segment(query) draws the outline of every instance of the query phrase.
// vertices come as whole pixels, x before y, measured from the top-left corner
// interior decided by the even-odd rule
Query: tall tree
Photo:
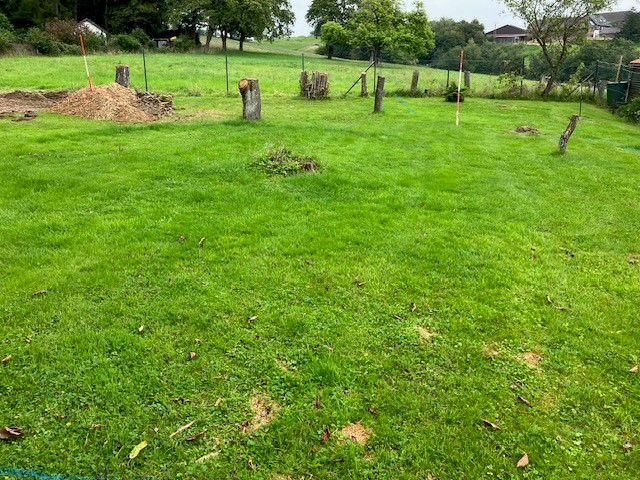
[[[640,13],[634,11],[630,11],[627,15],[625,19],[624,23],[619,33],[618,32],[617,38],[621,38],[633,41],[633,42],[640,43]]]
[[[569,53],[570,45],[579,43],[585,40],[588,27],[588,16],[611,7],[617,1],[613,0],[502,0],[506,7],[516,17],[525,21],[533,38],[540,46],[544,57],[549,67],[549,79],[542,93],[543,98],[547,98],[557,79],[558,73]]]
[[[306,21],[313,26],[313,30],[314,36],[319,37],[322,33],[321,29],[322,25],[328,22],[335,22],[343,26],[348,23],[356,9],[359,0],[312,0],[309,8],[306,14]]]
[[[328,59],[332,58],[335,46],[348,44],[348,36],[344,27],[340,24],[336,22],[331,21],[323,24],[321,28],[321,37],[322,41],[325,45]]]
[[[396,0],[363,0],[353,17],[349,25],[354,45],[366,47],[370,50],[371,61],[377,61],[379,54],[383,48],[394,49],[400,49],[413,56],[417,57],[423,55],[434,47],[434,37],[422,4],[416,1],[414,10],[408,13],[401,10],[400,5]]]

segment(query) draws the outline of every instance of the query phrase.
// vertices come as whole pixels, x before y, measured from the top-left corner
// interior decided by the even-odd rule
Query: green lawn
[[[587,104],[565,157],[554,154],[559,136],[577,104],[469,99],[462,105],[461,127],[454,127],[455,107],[440,100],[386,97],[381,115],[372,115],[373,98],[348,97],[313,103],[295,98],[298,58],[249,53],[233,57],[234,79],[255,74],[264,88],[262,122],[242,123],[240,98],[225,95],[220,56],[153,56],[148,60],[153,90],[176,93],[177,120],[132,126],[44,114],[29,123],[0,119],[0,358],[13,357],[0,368],[0,425],[22,427],[25,438],[0,442],[0,474],[12,478],[40,474],[116,479],[307,478],[425,478],[634,479],[640,471],[638,421],[640,414],[638,375],[628,371],[640,362],[639,323],[640,267],[629,254],[640,254],[639,129]],[[79,59],[1,58],[0,89],[81,87],[84,77]],[[272,178],[251,165],[267,144],[282,142],[296,154],[313,155],[322,167],[319,173]],[[90,57],[96,83],[109,82],[116,62],[134,62],[132,55]],[[317,59],[319,67],[335,66],[335,91],[341,91],[362,65]],[[347,439],[338,431],[356,423],[369,435],[364,445]],[[385,67],[391,86],[409,82],[411,69]],[[512,133],[519,124],[537,127],[539,136]],[[149,443],[133,460],[128,455],[142,440]],[[522,470],[515,465],[526,452],[530,463]],[[481,418],[495,423],[500,431],[481,424]],[[171,434],[190,422],[194,425],[170,438]]]

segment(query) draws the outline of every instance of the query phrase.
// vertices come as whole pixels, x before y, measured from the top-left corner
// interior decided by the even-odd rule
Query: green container
[[[607,105],[612,108],[616,108],[620,105],[626,103],[626,98],[628,86],[628,82],[609,82],[607,85]]]

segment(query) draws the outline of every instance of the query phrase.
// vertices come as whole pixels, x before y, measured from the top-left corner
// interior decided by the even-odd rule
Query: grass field
[[[242,123],[240,98],[225,95],[220,56],[152,56],[149,60],[153,90],[176,93],[177,120],[128,125],[43,114],[29,123],[0,119],[0,358],[7,359],[0,368],[0,425],[22,427],[24,438],[0,441],[0,476],[20,477],[137,479],[284,478],[425,478],[635,479],[640,471],[638,421],[640,414],[638,375],[629,371],[640,362],[639,324],[640,266],[630,254],[640,254],[639,129],[587,104],[566,156],[554,154],[558,138],[577,104],[469,99],[462,105],[462,124],[456,129],[454,106],[435,98],[385,98],[382,115],[371,115],[373,100],[351,97],[311,103],[296,98],[298,57],[249,53],[232,57],[233,78],[256,74],[264,88],[262,122]],[[0,89],[81,87],[84,80],[79,59],[1,58]],[[283,142],[296,154],[315,156],[320,172],[272,178],[252,166],[267,144]],[[109,83],[116,62],[133,62],[134,56],[90,57],[96,83]],[[361,64],[330,62],[338,91],[362,69]],[[392,85],[408,83],[410,69],[385,69]],[[539,135],[515,135],[518,125],[536,126]],[[530,465],[519,470],[515,464],[527,453]],[[134,447],[145,441],[148,445],[130,460]],[[346,426],[362,443],[341,433]]]

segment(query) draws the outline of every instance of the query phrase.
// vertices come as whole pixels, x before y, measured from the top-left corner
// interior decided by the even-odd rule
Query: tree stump
[[[418,70],[414,70],[413,73],[411,87],[411,93],[415,95],[416,94],[418,90],[419,72]]]
[[[375,113],[381,112],[382,102],[383,97],[384,93],[384,87],[385,77],[379,76],[378,75],[378,79],[375,93],[374,112]]]
[[[115,82],[127,88],[131,87],[130,86],[130,73],[128,65],[116,65],[116,75]]]
[[[322,99],[328,96],[329,85],[328,78],[328,74],[319,72],[313,72],[312,75],[311,84],[309,92],[309,96],[316,99]]]
[[[361,75],[361,92],[360,96],[362,97],[366,97],[368,96],[367,85],[367,77],[366,72],[362,72]]]
[[[243,105],[243,119],[248,120],[259,120],[261,116],[261,99],[258,79],[246,78],[239,82],[238,87],[242,97]]]
[[[471,87],[471,72],[467,70],[468,71],[464,71],[464,86],[468,89],[472,88]]]
[[[567,144],[571,135],[574,131],[576,127],[578,121],[580,117],[574,114],[571,119],[567,128],[561,136],[559,142],[558,147],[558,151],[562,154],[566,153]]]
[[[305,70],[301,72],[300,81],[300,92],[301,96],[305,97],[308,96],[309,90],[309,85],[308,74]]]

